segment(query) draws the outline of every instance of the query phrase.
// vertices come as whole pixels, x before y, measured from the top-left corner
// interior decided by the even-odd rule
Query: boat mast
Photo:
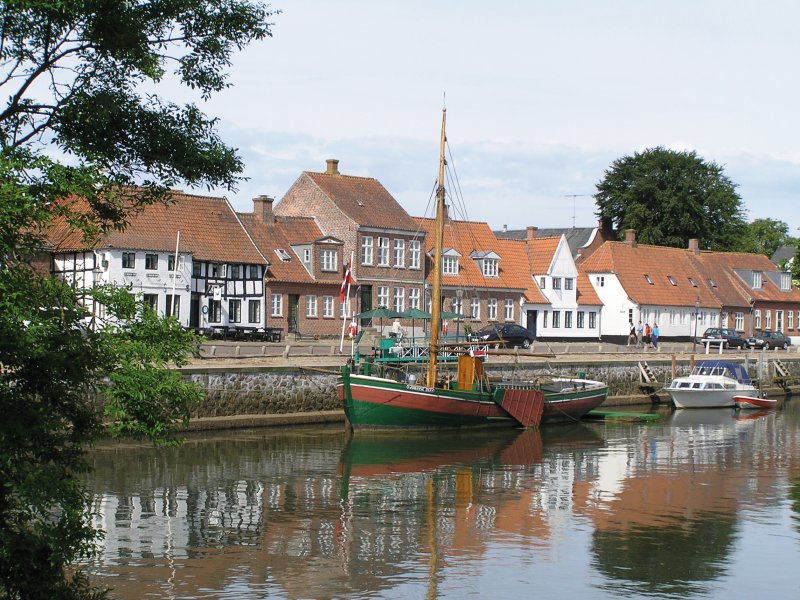
[[[440,147],[440,160],[438,178],[435,227],[435,241],[433,261],[431,332],[431,343],[429,351],[429,361],[427,375],[427,387],[434,387],[436,382],[439,339],[439,333],[441,326],[441,288],[445,201],[444,177],[445,173],[445,147],[446,137],[445,133],[446,115],[446,108],[443,108]]]

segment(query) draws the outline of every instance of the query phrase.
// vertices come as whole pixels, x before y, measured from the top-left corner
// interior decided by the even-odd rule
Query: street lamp
[[[700,303],[699,296],[695,302],[695,311],[694,315],[695,319],[695,328],[693,340],[693,352],[696,352],[697,334],[698,320]]]

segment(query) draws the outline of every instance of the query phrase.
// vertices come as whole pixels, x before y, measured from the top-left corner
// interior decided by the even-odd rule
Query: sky
[[[488,222],[492,228],[595,226],[597,219],[592,193],[614,160],[656,146],[695,151],[705,160],[717,163],[738,187],[748,219],[773,218],[788,223],[790,235],[800,236],[800,151],[799,2],[791,1],[588,0],[475,2],[471,0],[338,0],[276,0],[270,7],[283,11],[273,17],[273,36],[234,55],[229,88],[199,107],[218,120],[222,139],[239,150],[248,179],[236,192],[210,191],[228,197],[238,211],[252,210],[251,198],[264,193],[279,200],[303,171],[324,171],[326,158],[338,158],[340,173],[377,178],[412,216],[430,215],[431,193],[437,177],[441,110],[446,104],[448,140],[468,219]]]

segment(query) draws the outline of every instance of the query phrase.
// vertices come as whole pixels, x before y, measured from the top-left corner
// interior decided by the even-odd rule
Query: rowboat
[[[764,397],[734,396],[734,404],[736,409],[768,409],[775,408],[778,400]]]

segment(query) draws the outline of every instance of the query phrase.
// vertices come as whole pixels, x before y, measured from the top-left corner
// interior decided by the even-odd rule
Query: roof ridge
[[[358,179],[373,181],[379,181],[373,177],[353,175],[343,174],[339,173],[335,174],[332,174],[324,172],[308,171],[304,171],[304,173],[314,175],[318,175],[343,178]]]

